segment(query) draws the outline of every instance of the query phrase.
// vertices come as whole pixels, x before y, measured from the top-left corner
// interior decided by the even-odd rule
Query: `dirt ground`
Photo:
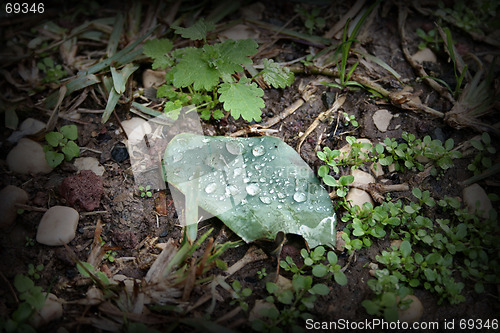
[[[76,121],[65,116],[65,110],[80,94],[76,91],[62,103],[57,127],[75,123],[78,128],[77,146],[84,148],[80,156],[96,157],[105,170],[102,179],[104,191],[98,208],[90,212],[77,208],[81,213],[75,238],[66,246],[45,246],[34,241],[43,210],[56,205],[68,205],[59,190],[62,180],[78,172],[71,162],[64,162],[47,175],[23,175],[11,172],[4,160],[14,144],[6,140],[13,131],[3,125],[0,129],[0,186],[16,185],[29,194],[28,206],[42,209],[26,210],[18,216],[15,223],[0,233],[0,270],[2,277],[0,288],[0,314],[7,319],[17,307],[13,282],[15,274],[27,274],[27,264],[44,265],[36,284],[65,300],[63,315],[37,330],[49,332],[99,332],[120,330],[120,315],[102,306],[84,301],[93,282],[83,279],[77,269],[71,253],[79,260],[87,261],[91,252],[98,222],[102,223],[101,236],[107,250],[116,251],[115,262],[101,261],[98,268],[110,277],[120,273],[131,279],[143,280],[161,251],[161,243],[181,243],[182,231],[170,190],[152,188],[152,198],[143,198],[134,180],[129,157],[117,162],[116,150],[123,149],[125,139],[118,122],[137,116],[129,111],[130,103],[120,103],[107,122],[101,125],[101,113],[91,113],[84,110],[103,110],[107,101],[88,90],[88,95],[78,107],[80,117]],[[346,135],[369,139],[373,143],[382,142],[385,137],[401,138],[402,131],[412,133],[420,139],[427,135],[442,141],[452,138],[457,146],[468,141],[481,132],[469,127],[457,129],[442,119],[420,110],[405,109],[360,89],[342,91],[318,83],[333,78],[306,70],[296,74],[294,83],[285,89],[265,89],[262,123],[281,114],[293,103],[303,97],[304,86],[315,88],[310,97],[293,113],[269,128],[268,134],[279,138],[292,147],[297,147],[300,137],[320,114],[329,108],[328,98],[339,94],[347,96],[341,111],[354,115],[360,127],[347,126],[334,117],[321,122],[302,144],[300,155],[316,171],[322,163],[315,152],[326,146],[336,150],[346,144]],[[359,65],[355,73],[369,78],[391,92],[401,91],[405,85],[426,105],[446,114],[453,104],[421,80],[403,55],[398,24],[398,6],[391,2],[380,4],[360,34],[356,46],[384,61],[401,75],[402,83],[380,67]],[[388,235],[374,241],[371,247],[358,250],[351,256],[347,251],[335,250],[349,282],[343,287],[329,280],[330,294],[319,297],[310,313],[318,320],[328,321],[342,319],[357,321],[373,318],[360,303],[374,296],[366,281],[371,280],[368,264],[376,261],[375,256],[389,247],[392,238]],[[250,331],[247,311],[231,313],[236,307],[229,292],[219,287],[218,297],[204,299],[212,290],[208,280],[193,286],[189,296],[180,302],[183,309],[193,308],[183,313],[166,306],[150,307],[145,325],[163,332],[173,330],[194,331],[194,327],[181,321],[206,318],[235,331]],[[439,321],[455,319],[498,319],[499,307],[497,285],[487,285],[484,294],[476,294],[471,280],[461,278],[457,271],[456,278],[465,283],[465,302],[453,306],[446,301],[438,305],[438,297],[423,288],[413,289],[425,308],[420,321]],[[47,15],[10,18],[10,24],[0,23],[2,44],[9,45],[19,40],[29,41],[38,35],[32,28],[50,20],[70,30],[88,20],[117,15],[118,6],[105,6],[100,10],[64,7],[61,12],[47,4]],[[51,111],[43,108],[43,100],[59,87],[57,82],[40,91],[26,89],[30,81],[16,87],[13,82],[23,82],[18,73],[20,63],[28,69],[41,57],[30,50],[28,55],[17,61],[6,61],[1,66],[2,76],[11,75],[13,79],[0,82],[3,102],[22,97],[17,114],[20,120],[31,117],[47,122]],[[277,260],[271,253],[274,245],[268,241],[259,241],[229,249],[219,258],[229,266],[242,259],[250,248],[262,249],[267,258],[248,263],[227,279],[229,283],[236,280],[254,292],[246,300],[251,310],[255,301],[267,297],[264,281],[258,278],[258,271],[276,272]],[[253,23],[245,22],[257,33],[259,45],[273,41],[254,61],[261,57],[274,58],[276,62],[288,62],[322,50],[325,46],[278,33]],[[422,190],[429,190],[433,197],[461,196],[463,186],[458,183],[472,176],[466,159],[459,159],[438,180],[431,175],[418,184]],[[275,1],[267,4],[260,21],[304,32],[304,22],[288,3]],[[437,17],[424,15],[412,7],[405,22],[408,48],[411,54],[416,53],[421,40],[416,34],[417,28],[429,29]],[[477,54],[487,63],[499,48],[475,39],[460,29],[452,28],[454,40],[466,51]],[[202,122],[204,134],[228,136],[253,124],[230,117]],[[199,237],[210,228],[216,244],[240,239],[219,220],[214,218],[199,223]],[[352,4],[324,5],[325,26],[313,32],[321,37],[348,12]],[[96,60],[105,54],[106,44],[86,39],[73,56]],[[423,64],[429,72],[449,73],[453,81],[453,69],[441,47],[437,61]],[[377,179],[387,178],[391,184],[407,183],[415,185],[417,172],[389,172],[384,168],[385,174]],[[380,109],[387,109],[394,115],[387,130],[382,133],[373,123],[373,113]],[[290,236],[282,251],[282,258],[289,254],[297,263],[301,260],[298,247],[304,246],[299,237]],[[148,58],[139,59],[140,68],[132,76],[131,92],[143,87],[142,74],[152,64]],[[141,6],[143,18],[154,17],[160,25],[166,25],[168,10],[164,8],[154,16],[149,16],[156,6],[144,2]],[[498,181],[495,175],[478,182],[490,193],[498,193]],[[219,21],[221,25],[240,18],[242,12],[235,10]],[[334,198],[338,219],[337,229],[342,230],[347,225],[339,220],[343,212]],[[393,200],[411,198],[411,191],[392,193]],[[487,125],[496,123],[495,113],[481,118]],[[223,274],[221,269],[213,268],[205,277]],[[209,5],[200,9],[199,18],[211,12]],[[119,49],[131,41],[124,32]],[[206,243],[191,256],[201,258]],[[499,150],[497,134],[491,133],[493,144]],[[207,314],[213,301],[217,303],[211,314]],[[2,59],[8,59],[9,53],[2,50]],[[349,168],[342,168],[341,173],[349,173]],[[164,147],[155,148],[162,154]],[[290,274],[280,271],[286,277],[291,278]]]

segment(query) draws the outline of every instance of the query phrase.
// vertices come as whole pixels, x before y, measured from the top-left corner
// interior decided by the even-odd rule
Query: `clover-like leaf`
[[[154,61],[152,65],[152,69],[164,69],[167,67],[172,65],[172,59],[166,54],[172,50],[173,44],[170,40],[166,39],[153,39],[155,40],[150,40],[145,43],[143,47],[143,51],[145,55],[152,58]]]
[[[264,68],[261,73],[262,76],[266,82],[275,88],[284,88],[292,84],[294,80],[294,74],[288,68],[276,63],[271,59],[264,59],[263,64],[264,64]]]
[[[279,139],[274,137],[250,138],[208,137],[187,133],[182,133],[173,138],[166,149],[164,159],[168,182],[187,196],[190,191],[197,191],[198,205],[221,220],[247,243],[259,239],[274,239],[279,231],[301,235],[307,242],[311,248],[321,245],[334,247],[336,239],[335,225],[336,221],[332,203],[327,192],[321,185],[311,169],[302,159],[295,150]]]
[[[173,26],[176,34],[180,34],[184,38],[195,40],[199,40],[206,39],[207,32],[215,29],[215,24],[210,21],[205,21],[204,18],[200,18],[196,23],[189,27],[185,28],[178,26]]]
[[[219,100],[224,103],[224,109],[229,110],[233,118],[237,119],[241,116],[245,120],[250,122],[251,120],[260,121],[262,112],[261,110],[265,105],[262,97],[264,94],[263,90],[258,87],[255,83],[249,83],[247,79],[243,78],[237,83],[223,83],[218,90],[220,94]]]

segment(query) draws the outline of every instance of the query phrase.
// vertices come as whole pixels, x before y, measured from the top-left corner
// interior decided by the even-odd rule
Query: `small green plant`
[[[241,308],[245,311],[248,311],[248,303],[244,300],[252,294],[252,290],[249,288],[242,288],[241,284],[238,280],[234,280],[232,284],[233,293],[232,294],[233,299],[230,303],[230,305],[232,305],[236,303],[238,303]]]
[[[141,192],[140,194],[141,198],[143,198],[148,197],[148,198],[152,197],[151,186],[149,185],[145,186],[147,187],[141,186],[139,186],[139,191]]]
[[[19,298],[21,302],[16,310],[12,314],[12,316],[5,321],[0,321],[0,331],[8,333],[20,332],[35,333],[36,331],[28,322],[36,311],[42,309],[45,303],[46,296],[42,291],[42,287],[36,286],[32,279],[22,274],[17,274],[14,279],[14,286],[19,295]]]
[[[66,125],[61,127],[58,132],[54,131],[46,134],[45,138],[48,144],[44,146],[45,157],[49,165],[54,168],[61,164],[63,160],[70,161],[74,158],[79,156],[80,149],[74,141],[78,136],[76,125]]]
[[[266,289],[270,296],[266,297],[265,301],[272,306],[262,310],[259,318],[253,321],[251,325],[254,330],[260,332],[303,332],[303,320],[312,319],[312,315],[308,312],[313,309],[316,299],[316,295],[327,295],[330,290],[325,284],[318,283],[314,285],[312,276],[306,276],[299,274],[295,274],[292,279],[292,289],[281,289],[277,284],[270,282],[266,282]]]
[[[349,115],[348,113],[344,112],[342,112],[342,114],[345,120],[344,123],[345,126],[351,125],[354,127],[358,127],[359,125],[359,124],[356,120],[354,115]]]
[[[257,275],[260,280],[264,278],[268,275],[266,271],[266,268],[262,268],[261,270],[257,271]]]
[[[55,65],[53,59],[49,57],[45,57],[38,62],[37,66],[41,71],[45,73],[45,77],[42,80],[43,83],[57,83],[62,78],[66,75],[66,71],[62,67],[61,65]]]
[[[234,41],[229,39],[221,43],[208,44],[206,39],[208,31],[213,30],[216,26],[211,22],[206,22],[202,19],[189,28],[174,27],[176,34],[194,41],[204,40],[205,45],[199,48],[189,47],[172,51],[173,43],[167,39],[148,41],[144,46],[144,53],[154,60],[152,67],[165,69],[170,68],[166,76],[166,83],[157,90],[157,97],[168,99],[164,110],[167,115],[175,119],[179,116],[181,106],[195,105],[201,114],[201,118],[207,120],[211,118],[219,119],[226,115],[223,110],[228,111],[235,120],[241,117],[247,121],[261,121],[262,109],[265,105],[262,97],[265,93],[252,80],[261,75],[265,82],[275,88],[283,88],[293,83],[294,75],[290,70],[268,59],[263,60],[264,69],[258,73],[252,66],[252,57],[257,51],[258,44],[252,39]],[[252,78],[245,77],[245,69],[251,72]],[[218,109],[219,104],[222,104],[223,109]]]
[[[42,264],[35,266],[33,264],[29,264],[28,267],[28,275],[32,277],[36,280],[40,279],[40,275],[39,273],[44,269],[44,265]]]
[[[26,236],[25,239],[25,247],[27,247],[34,246],[35,244],[34,239],[28,236]]]
[[[419,42],[418,48],[421,50],[426,48],[429,47],[437,51],[441,50],[440,49],[440,43],[441,41],[437,32],[436,29],[432,29],[427,32],[426,32],[420,28],[416,29],[416,34],[423,40],[420,44]]]
[[[297,4],[294,8],[295,12],[300,15],[309,34],[313,34],[317,30],[324,28],[325,24],[325,19],[319,16],[321,13],[322,9],[317,7],[313,8],[309,12],[306,7]]]
[[[471,162],[468,166],[468,170],[472,171],[476,175],[480,174],[485,170],[492,167],[492,157],[495,157],[496,150],[491,144],[491,140],[490,136],[487,132],[483,132],[479,140],[471,139],[470,143],[477,151],[477,153]]]
[[[111,263],[113,263],[115,260],[115,256],[116,258],[117,252],[115,251],[110,250],[106,251],[103,257],[103,260],[107,260]]]

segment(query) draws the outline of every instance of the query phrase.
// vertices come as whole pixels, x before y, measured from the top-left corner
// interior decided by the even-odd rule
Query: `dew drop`
[[[277,193],[278,198],[282,199],[286,197],[286,195],[284,193],[280,192]]]
[[[306,199],[306,194],[302,192],[297,192],[293,195],[293,199],[297,202],[304,202]]]
[[[208,184],[205,188],[205,192],[209,194],[215,192],[216,188],[217,188],[217,184],[215,183],[212,183]]]
[[[266,182],[266,178],[264,177],[262,177],[258,180],[263,183]]]
[[[241,144],[237,142],[227,142],[226,144],[226,148],[228,152],[234,155],[238,155],[242,153],[243,148]]]
[[[177,153],[179,154],[175,154],[173,157],[173,162],[177,162],[182,160],[184,156],[182,153]]]
[[[246,186],[246,190],[249,195],[253,196],[259,193],[260,192],[260,188],[258,184],[256,183],[252,183]]]
[[[243,168],[234,168],[233,172],[233,176],[236,178],[241,175],[243,170],[241,169]]]
[[[270,204],[271,202],[271,198],[267,196],[261,196],[260,199],[264,204]]]
[[[233,185],[228,185],[226,188],[226,194],[229,195],[234,196],[238,194],[239,192],[239,188],[237,186]]]
[[[252,151],[252,154],[255,156],[260,156],[264,155],[265,151],[265,150],[264,146],[260,145],[255,147],[254,147]]]

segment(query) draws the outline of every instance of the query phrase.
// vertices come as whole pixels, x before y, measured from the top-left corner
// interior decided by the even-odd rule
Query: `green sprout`
[[[148,198],[152,197],[151,186],[149,185],[145,186],[147,187],[141,186],[139,186],[139,191],[142,193],[140,194],[141,198],[149,197]]]
[[[63,160],[70,161],[74,158],[79,156],[80,149],[74,141],[78,138],[78,134],[76,125],[66,125],[61,127],[58,132],[54,131],[50,132],[45,135],[45,138],[48,144],[44,146],[45,157],[49,165],[53,168],[57,167]]]

